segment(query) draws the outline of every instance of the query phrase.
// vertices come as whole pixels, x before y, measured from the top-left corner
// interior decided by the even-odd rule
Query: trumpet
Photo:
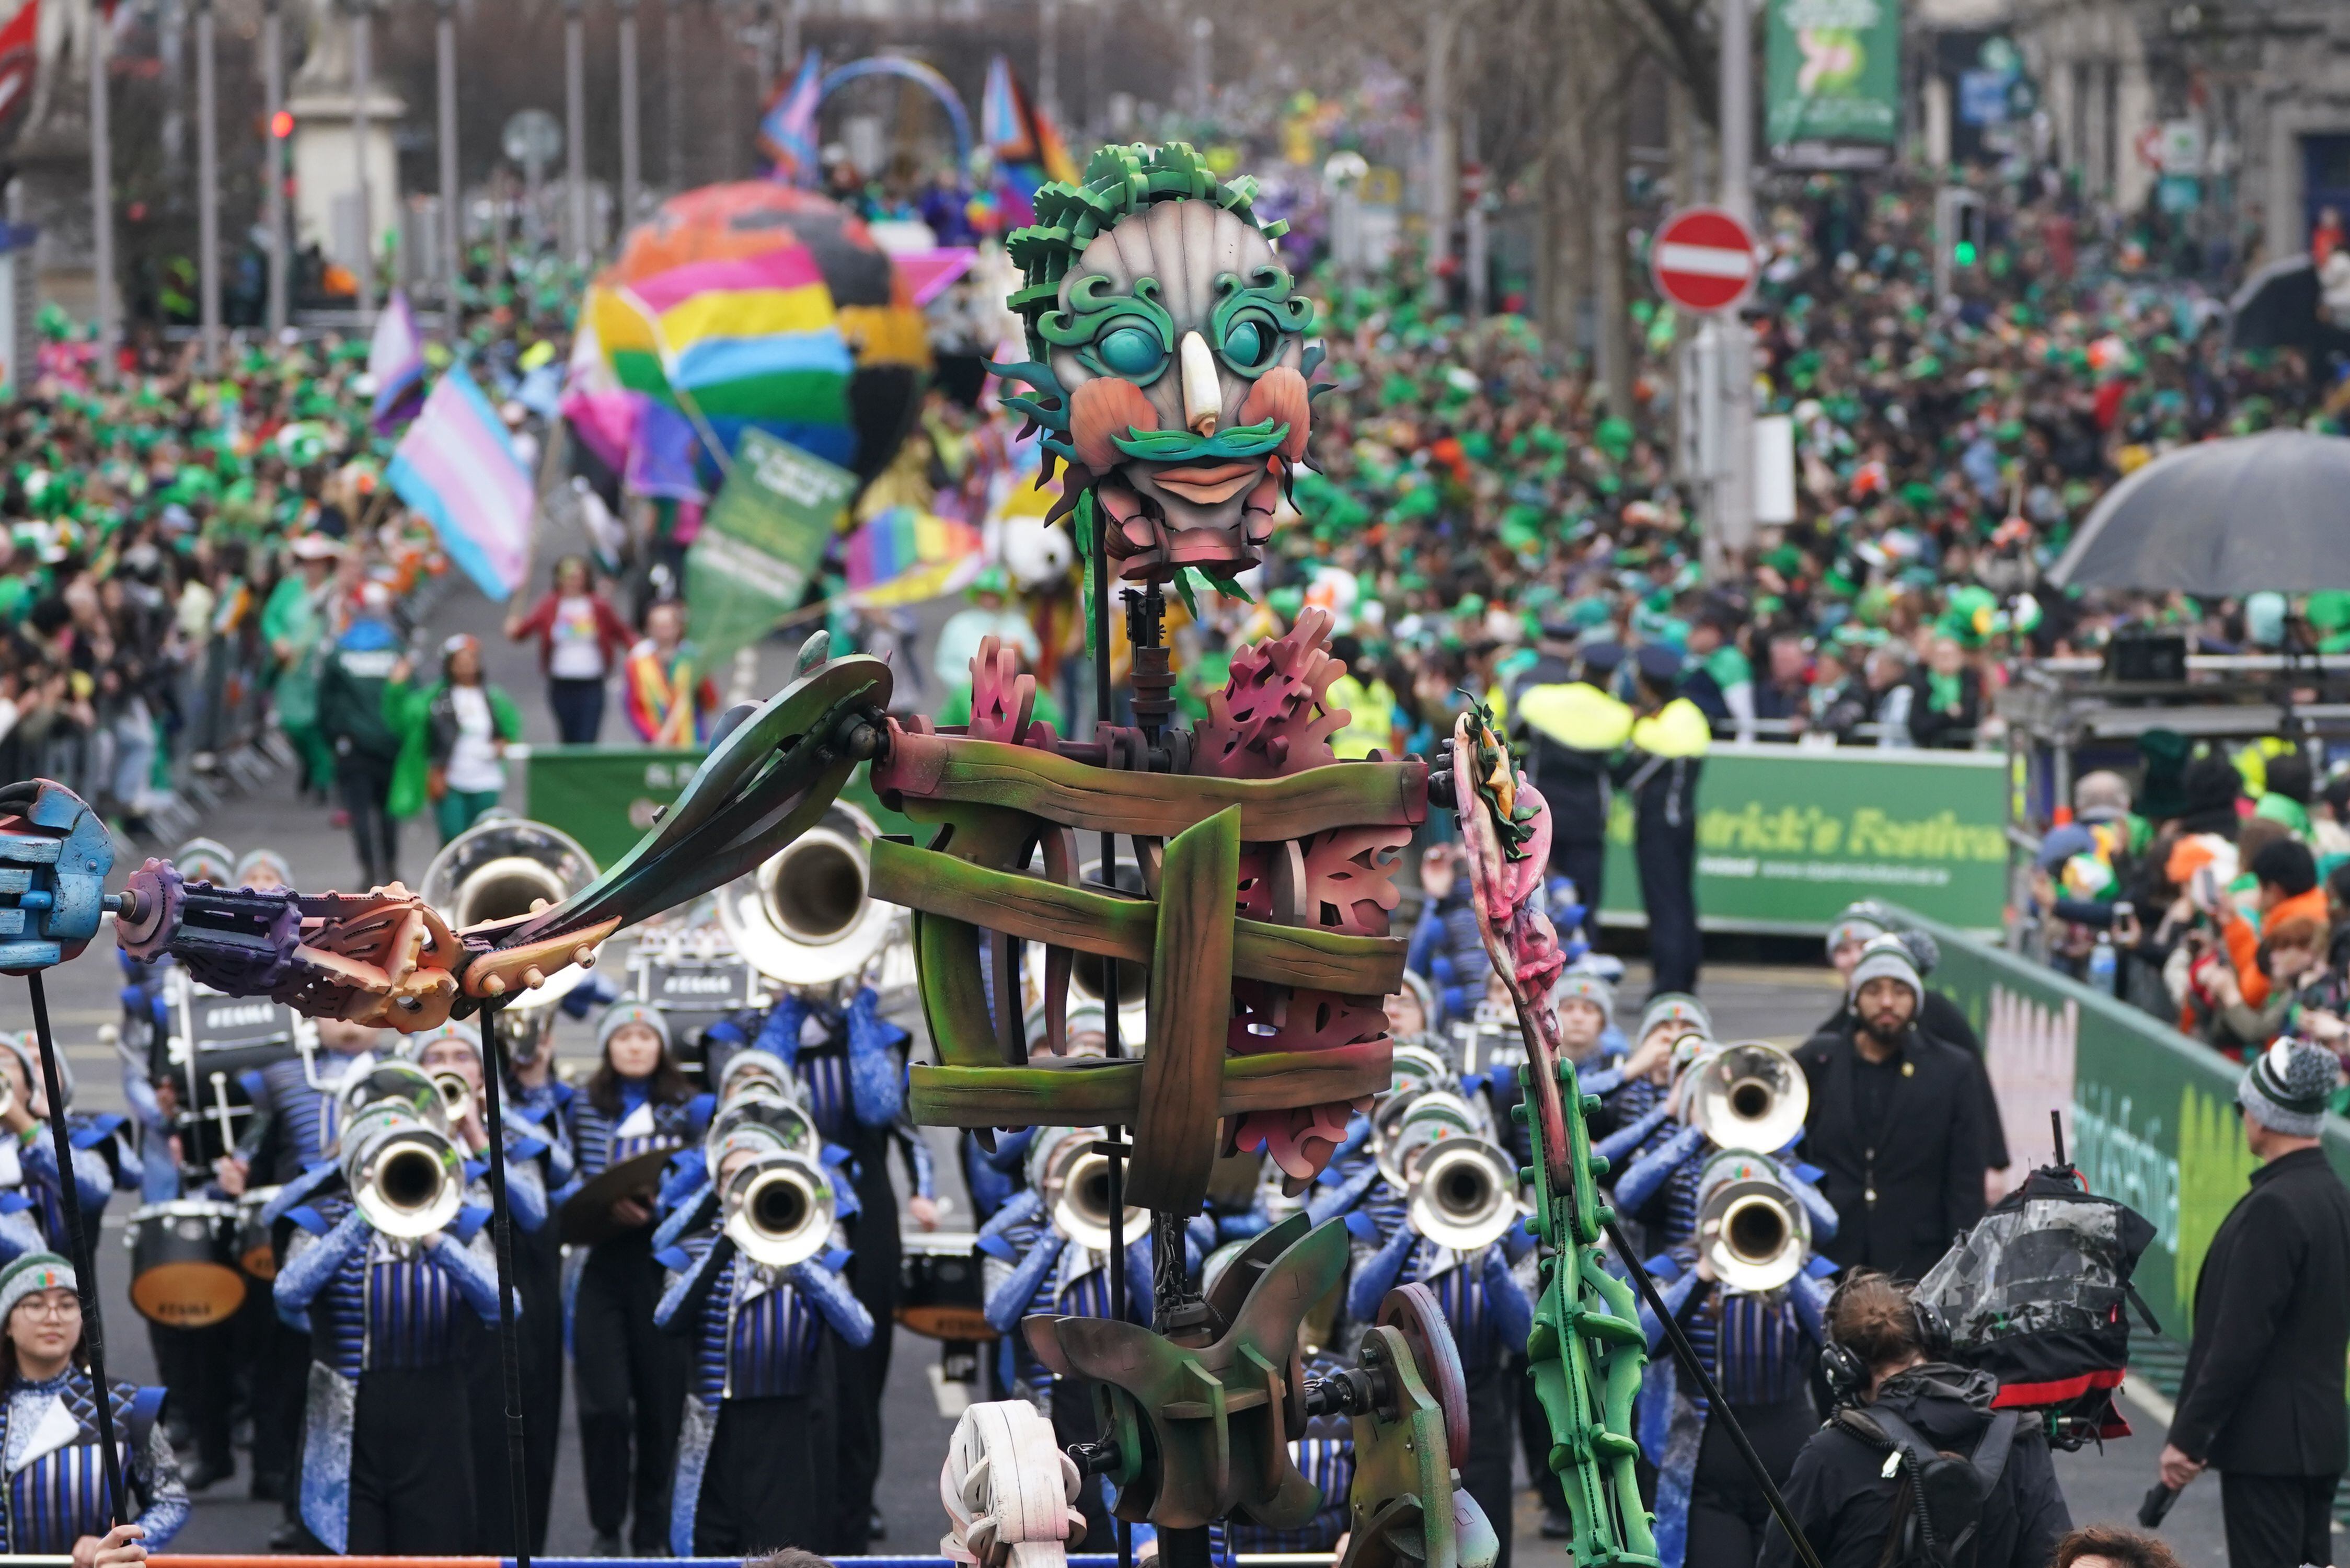
[[[1765,1158],[1743,1149],[1729,1149],[1717,1154],[1706,1164],[1700,1177],[1697,1239],[1719,1280],[1731,1288],[1756,1294],[1786,1285],[1802,1271],[1812,1242],[1809,1215]]]
[[[1379,1172],[1391,1189],[1401,1192],[1409,1188],[1416,1158],[1428,1146],[1447,1139],[1482,1137],[1488,1127],[1471,1102],[1442,1089],[1424,1089],[1402,1102],[1392,1116],[1374,1119],[1374,1156]]]
[[[429,865],[418,888],[419,895],[456,929],[527,915],[545,905],[558,904],[588,887],[598,874],[594,859],[573,837],[546,824],[509,817],[491,817],[450,839]],[[517,993],[501,1010],[501,1017],[548,1008],[581,981],[585,971],[568,963],[547,977],[544,984]]]
[[[879,831],[862,811],[837,801],[816,825],[750,872],[718,889],[718,922],[731,942],[761,974],[785,986],[818,986],[847,979],[861,971],[889,942],[896,918],[895,907],[869,897],[869,845]]]
[[[780,1150],[752,1158],[726,1179],[722,1196],[722,1231],[751,1262],[772,1268],[785,1268],[816,1255],[825,1247],[835,1223],[837,1201],[829,1175],[819,1163],[801,1154]]]
[[[463,1198],[463,1165],[454,1143],[442,1128],[396,1106],[380,1106],[347,1127],[341,1163],[344,1179],[360,1215],[378,1231],[398,1239],[420,1240],[442,1230],[455,1217]]]
[[[1039,1193],[1046,1199],[1053,1225],[1073,1243],[1097,1252],[1110,1252],[1114,1246],[1107,1158],[1092,1147],[1090,1139],[1078,1133],[1066,1136],[1048,1154]],[[1119,1234],[1128,1242],[1146,1233],[1149,1223],[1148,1212],[1139,1207],[1126,1205]]]
[[[805,1156],[813,1156],[820,1147],[820,1137],[810,1115],[794,1100],[763,1086],[730,1095],[714,1115],[704,1139],[704,1154],[709,1169],[718,1170],[729,1148],[751,1140]]]
[[[1690,1068],[1679,1089],[1686,1122],[1701,1129],[1715,1145],[1727,1149],[1777,1150],[1803,1131],[1809,1104],[1808,1083],[1794,1058],[1786,1052],[1760,1041],[1721,1046],[1699,1058]]]
[[[337,1091],[346,1144],[362,1123],[378,1115],[397,1113],[408,1115],[445,1133],[452,1127],[444,1093],[431,1075],[410,1062],[392,1060],[374,1063],[365,1073],[350,1073]]]
[[[452,1128],[461,1125],[473,1114],[474,1096],[471,1084],[462,1074],[452,1070],[444,1069],[432,1074],[432,1081],[440,1096],[446,1117]]]
[[[1408,1211],[1414,1230],[1429,1240],[1456,1251],[1471,1252],[1498,1242],[1522,1216],[1513,1165],[1500,1147],[1482,1137],[1456,1137],[1420,1146],[1407,1190]]]

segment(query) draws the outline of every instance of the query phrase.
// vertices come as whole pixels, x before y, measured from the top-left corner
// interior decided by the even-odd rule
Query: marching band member
[[[313,1353],[304,1420],[299,1510],[303,1523],[328,1550],[358,1555],[405,1554],[455,1555],[476,1550],[476,1501],[467,1366],[459,1324],[464,1311],[493,1324],[499,1311],[486,1209],[462,1203],[449,1221],[422,1237],[392,1235],[378,1229],[348,1183],[357,1177],[345,1169],[341,1180],[317,1179],[286,1213],[296,1228],[273,1292],[280,1317],[309,1326]],[[418,1082],[409,1099],[419,1128],[432,1128],[437,1090],[403,1064],[377,1072],[408,1074]]]
[[[529,1440],[526,1459],[533,1552],[542,1548],[548,1528],[564,1392],[565,1337],[560,1227],[552,1223],[514,1235],[514,1282],[523,1308],[515,1327],[520,1340],[523,1404]],[[504,1034],[506,1115],[527,1120],[546,1141],[545,1150],[535,1158],[541,1180],[550,1193],[565,1189],[573,1176],[576,1158],[568,1138],[575,1089],[556,1075],[551,1012],[500,1012],[499,1025],[525,1024]],[[484,1542],[513,1556],[512,1543],[497,1547],[510,1529],[505,1516],[492,1520]]]
[[[587,1249],[573,1278],[572,1343],[584,1479],[598,1554],[619,1555],[624,1524],[629,1549],[642,1555],[665,1551],[671,1470],[689,1367],[684,1345],[652,1326],[662,1283],[651,1244],[652,1208],[640,1198],[624,1197],[612,1206],[618,1233]],[[652,1150],[682,1148],[698,1139],[709,1115],[708,1096],[698,1096],[671,1054],[668,1023],[658,1008],[624,1000],[608,1006],[598,1023],[601,1064],[571,1106],[575,1190],[608,1168]]]
[[[109,1568],[137,1562],[172,1539],[191,1511],[171,1446],[156,1422],[165,1390],[116,1381],[108,1392],[124,1483],[141,1506],[135,1521],[108,1530],[101,1446],[95,1424],[95,1387],[88,1366],[82,1313],[74,1267],[53,1252],[24,1254],[0,1271],[0,1368],[5,1371],[6,1394],[0,1409],[0,1553],[70,1555],[76,1568]]]
[[[1108,1318],[1114,1315],[1107,1250],[1088,1244],[1095,1237],[1073,1238],[1064,1227],[1061,1171],[1081,1152],[1077,1147],[1100,1137],[1099,1128],[1039,1128],[1029,1147],[1025,1188],[1005,1203],[981,1231],[975,1247],[981,1257],[987,1321],[998,1332],[1001,1382],[1051,1419],[1063,1447],[1099,1437],[1087,1385],[1061,1389],[1057,1376],[1035,1359],[1018,1324],[1031,1314]],[[1129,1227],[1125,1264],[1126,1320],[1148,1326],[1152,1304],[1152,1251],[1148,1225]],[[1087,1486],[1078,1498],[1092,1542],[1109,1542],[1109,1515],[1099,1487]]]
[[[868,1523],[855,1494],[845,1490],[839,1467],[846,1461],[829,1393],[839,1382],[829,1365],[843,1350],[862,1348],[876,1334],[875,1321],[838,1272],[849,1259],[835,1225],[820,1253],[789,1262],[759,1261],[760,1240],[739,1240],[737,1223],[702,1230],[660,1257],[673,1272],[653,1317],[657,1327],[688,1339],[695,1352],[673,1479],[670,1549],[674,1555],[741,1557],[789,1545],[832,1552],[834,1539],[862,1539]],[[786,1152],[770,1130],[753,1123],[726,1135],[718,1152],[714,1184],[722,1191],[749,1166]]]
[[[1640,1222],[1654,1256],[1647,1262],[1674,1314],[1776,1480],[1783,1481],[1818,1422],[1809,1383],[1825,1333],[1828,1262],[1804,1247],[1799,1262],[1788,1255],[1788,1279],[1766,1290],[1742,1288],[1717,1276],[1715,1251],[1700,1234],[1701,1207],[1726,1179],[1774,1183],[1808,1218],[1810,1241],[1825,1240],[1836,1231],[1837,1213],[1812,1183],[1813,1173],[1784,1157],[1802,1127],[1799,1116],[1773,1155],[1721,1149],[1690,1109],[1688,1075],[1696,1063],[1681,1062],[1670,1116],[1645,1153],[1624,1168],[1612,1195],[1619,1212]],[[1663,1328],[1644,1302],[1641,1317],[1651,1345],[1639,1407],[1638,1438],[1658,1472],[1655,1534],[1665,1568],[1749,1560],[1758,1550],[1769,1511],[1763,1493],[1697,1389],[1680,1385],[1678,1366],[1663,1347]]]
[[[8,1088],[8,1106],[0,1112],[0,1127],[14,1135],[13,1147],[0,1141],[0,1260],[35,1250],[74,1253],[67,1231],[53,1138],[47,1125],[50,1114],[37,1046],[29,1036],[0,1032],[0,1073]],[[69,1064],[59,1054],[60,1088],[67,1101],[67,1127],[83,1223],[93,1232],[122,1169],[136,1171],[138,1160],[126,1147],[120,1150],[120,1166],[108,1157],[122,1117],[88,1118],[70,1112],[74,1085]]]
[[[495,1334],[461,1326],[469,1370],[477,1521],[483,1542],[510,1544],[513,1519],[504,1415],[503,1360]],[[516,1106],[506,1105],[503,1115],[507,1187],[521,1314],[516,1322],[519,1354],[523,1326],[534,1308],[560,1314],[559,1294],[535,1303],[521,1291],[522,1259],[532,1240],[549,1231],[548,1165],[559,1184],[570,1177],[570,1157],[544,1128]],[[471,1023],[452,1022],[409,1038],[406,1050],[428,1075],[454,1074],[464,1081],[470,1095],[452,1128],[465,1155],[469,1203],[484,1210],[493,1206],[486,1158],[488,1134],[484,1125],[483,1048],[478,1028]],[[535,1534],[550,1502],[536,1488],[542,1469],[551,1489],[558,1406],[545,1427],[526,1421],[525,1472]],[[535,1380],[552,1381],[559,1402],[560,1349],[553,1364],[532,1367],[525,1359],[523,1386],[526,1397],[537,1392]]]
[[[338,1113],[336,1090],[372,1058],[380,1032],[336,1019],[317,1021],[318,1051],[312,1058],[288,1057],[240,1078],[253,1110],[235,1150],[214,1162],[215,1179],[223,1193],[239,1198],[252,1186],[284,1188],[300,1180],[313,1165],[332,1159],[337,1144]],[[271,1540],[272,1550],[290,1550],[304,1544],[298,1515],[296,1438],[300,1432],[311,1356],[310,1337],[271,1314],[267,1319],[254,1370],[253,1497],[281,1500],[286,1504],[286,1521]]]
[[[800,1082],[798,1097],[825,1141],[850,1151],[860,1211],[849,1232],[851,1286],[877,1324],[894,1321],[901,1254],[899,1205],[887,1164],[893,1146],[903,1160],[913,1192],[906,1207],[924,1231],[936,1229],[939,1215],[932,1158],[904,1107],[906,1032],[880,1017],[878,992],[860,983],[843,1004],[818,992],[786,988],[751,1038],[743,1018],[725,1019],[704,1033],[711,1054],[747,1044],[785,1062]],[[842,1485],[852,1498],[866,1499],[868,1522],[879,1525],[869,1502],[881,1466],[880,1402],[887,1384],[893,1334],[879,1334],[851,1355],[841,1355],[844,1461]],[[866,1542],[858,1541],[839,1550],[861,1552]]]
[[[1512,1246],[1530,1253],[1533,1243],[1522,1226],[1512,1222],[1502,1241],[1464,1252],[1430,1240],[1418,1230],[1408,1191],[1398,1189],[1376,1166],[1372,1177],[1346,1220],[1354,1243],[1344,1314],[1350,1324],[1372,1324],[1383,1298],[1398,1284],[1419,1282],[1430,1287],[1456,1340],[1465,1377],[1471,1428],[1499,1434],[1510,1430],[1515,1413],[1515,1390],[1503,1373],[1512,1356],[1523,1346],[1532,1329],[1533,1301],[1513,1269]],[[1502,1439],[1473,1446],[1461,1480],[1490,1518],[1508,1518],[1513,1483],[1510,1444]],[[1496,1568],[1509,1568],[1510,1544],[1504,1539]],[[1426,1092],[1400,1086],[1389,1094]],[[1453,1084],[1429,1085],[1449,1093]]]

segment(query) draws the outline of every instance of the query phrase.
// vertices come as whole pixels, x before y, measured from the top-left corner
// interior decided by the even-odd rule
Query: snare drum
[[[238,1212],[234,1204],[199,1199],[182,1199],[143,1206],[130,1217],[125,1238],[132,1261],[131,1301],[149,1320],[172,1327],[197,1328],[223,1322],[235,1314],[244,1300],[247,1282],[236,1266],[234,1245]]]
[[[984,1316],[981,1265],[974,1250],[976,1236],[970,1232],[911,1232],[901,1237],[900,1291],[896,1311],[897,1320],[920,1335],[951,1341],[985,1341],[998,1336]]]
[[[237,1201],[234,1247],[239,1265],[249,1277],[265,1283],[274,1281],[278,1268],[270,1225],[264,1222],[261,1211],[282,1189],[276,1185],[247,1190]]]

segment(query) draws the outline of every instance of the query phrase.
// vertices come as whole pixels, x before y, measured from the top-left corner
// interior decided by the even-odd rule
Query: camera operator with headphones
[[[1998,1384],[1991,1375],[1933,1359],[1947,1353],[1948,1334],[1934,1314],[1915,1304],[1908,1287],[1863,1270],[1848,1275],[1829,1304],[1822,1369],[1837,1396],[1837,1411],[1798,1455],[1783,1491],[1792,1511],[1826,1568],[2044,1568],[2071,1523],[2039,1423],[1990,1408]],[[1773,1520],[1764,1534],[1758,1568],[1792,1568],[1798,1560],[1788,1536]]]

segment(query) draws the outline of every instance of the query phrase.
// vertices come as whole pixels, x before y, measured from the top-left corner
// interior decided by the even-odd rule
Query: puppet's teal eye
[[[1140,327],[1124,327],[1107,333],[1097,344],[1097,352],[1103,365],[1121,377],[1147,377],[1159,368],[1166,356],[1165,348],[1155,335]]]
[[[1236,367],[1253,369],[1263,361],[1268,350],[1271,335],[1263,324],[1253,319],[1243,319],[1232,324],[1225,336],[1223,352],[1226,358]]]

